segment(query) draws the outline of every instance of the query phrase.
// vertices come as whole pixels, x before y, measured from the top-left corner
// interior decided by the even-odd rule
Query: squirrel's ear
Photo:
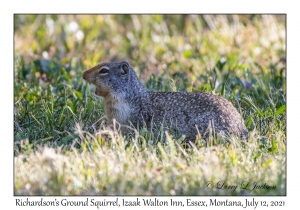
[[[121,74],[124,75],[128,73],[129,72],[129,68],[127,63],[122,63],[121,68]]]

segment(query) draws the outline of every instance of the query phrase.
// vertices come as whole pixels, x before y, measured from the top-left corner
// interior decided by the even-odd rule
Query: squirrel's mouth
[[[99,96],[101,96],[101,90],[97,87],[96,86],[95,94]]]

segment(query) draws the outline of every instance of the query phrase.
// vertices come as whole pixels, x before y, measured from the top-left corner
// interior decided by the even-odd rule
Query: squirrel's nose
[[[86,80],[86,72],[84,72],[83,75],[83,79]]]

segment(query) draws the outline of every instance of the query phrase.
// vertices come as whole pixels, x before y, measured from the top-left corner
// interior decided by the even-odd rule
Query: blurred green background
[[[57,61],[68,69],[80,70],[73,73],[80,74],[84,70],[98,63],[116,58],[129,61],[136,70],[142,73],[142,79],[147,80],[151,74],[159,74],[168,69],[170,73],[183,72],[186,77],[197,85],[199,81],[198,76],[207,68],[212,69],[219,60],[226,60],[226,67],[242,70],[252,67],[255,62],[262,66],[274,65],[281,61],[285,63],[285,15],[161,15],[15,15],[14,21],[15,41],[15,55],[17,62],[21,55],[26,65],[36,59],[44,59]],[[29,72],[22,72],[24,76],[28,76]]]

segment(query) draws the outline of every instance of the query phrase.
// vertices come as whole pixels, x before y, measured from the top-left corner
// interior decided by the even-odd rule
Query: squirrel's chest
[[[108,119],[108,123],[112,123],[113,119],[114,119],[118,122],[122,124],[128,124],[128,121],[130,117],[131,110],[130,106],[126,103],[116,103],[114,104],[106,104],[105,109],[106,114]]]

